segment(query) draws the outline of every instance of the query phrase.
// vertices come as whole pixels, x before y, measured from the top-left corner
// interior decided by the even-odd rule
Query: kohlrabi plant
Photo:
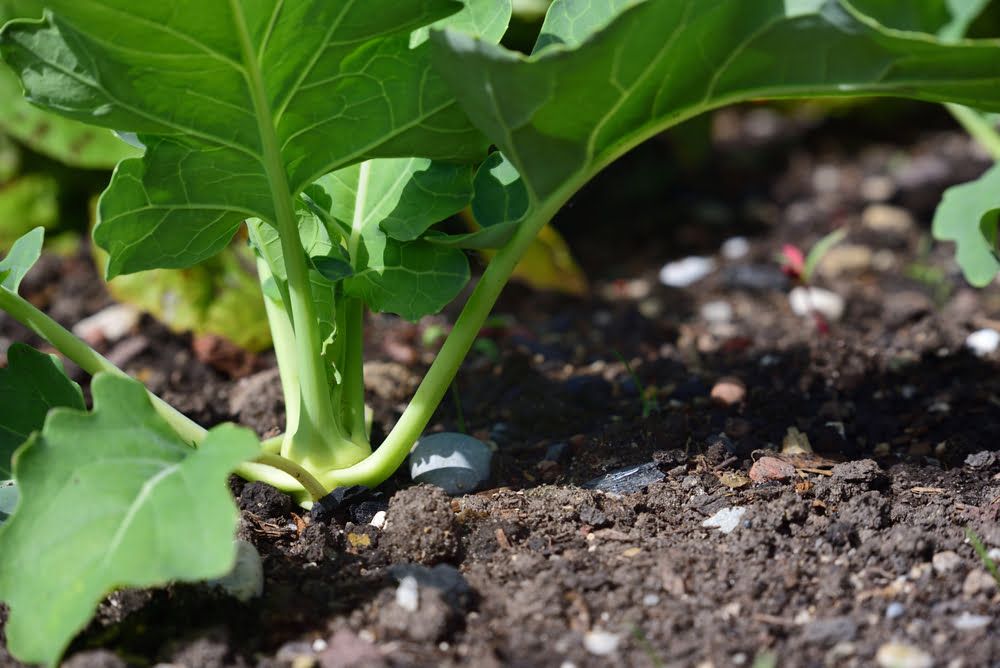
[[[108,252],[108,277],[156,268],[187,267],[216,255],[244,225],[252,243],[278,362],[288,417],[284,435],[261,442],[248,430],[226,424],[206,430],[152,395],[17,294],[17,284],[37,256],[41,234],[28,234],[1,264],[0,306],[93,376],[91,411],[53,357],[15,346],[0,379],[0,468],[13,474],[21,500],[0,531],[0,597],[10,608],[6,631],[9,649],[23,661],[54,663],[108,590],[220,576],[233,564],[236,511],[223,483],[230,472],[272,484],[307,503],[342,485],[378,485],[396,470],[430,420],[508,278],[538,232],[586,182],[632,147],[687,118],[750,98],[892,95],[1000,109],[998,42],[939,43],[930,38],[886,29],[845,2],[826,0],[668,0],[626,1],[555,0],[530,56],[497,46],[509,19],[510,3],[492,0],[177,0],[157,4],[120,0],[47,0],[44,20],[11,22],[3,29],[0,48],[33,103],[73,119],[139,135],[146,153],[120,162],[100,202],[94,241]],[[465,249],[497,249],[411,402],[382,443],[373,450],[365,418],[362,348],[365,309],[416,319],[443,308],[470,279]],[[470,204],[481,230],[450,235],[434,225]]]

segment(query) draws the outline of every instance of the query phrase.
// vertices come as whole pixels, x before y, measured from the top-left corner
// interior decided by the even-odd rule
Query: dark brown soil
[[[676,134],[641,148],[583,192],[557,220],[592,282],[593,297],[582,299],[510,288],[496,309],[499,314],[457,379],[459,402],[446,399],[431,428],[455,430],[463,418],[469,432],[497,446],[490,489],[454,500],[399,473],[377,497],[361,497],[338,512],[310,515],[267,486],[232,481],[243,516],[239,535],[255,544],[264,559],[263,597],[246,605],[199,584],[115,593],[72,647],[65,665],[304,666],[903,666],[1000,667],[1000,590],[966,538],[967,527],[990,549],[1000,549],[999,352],[978,359],[964,347],[972,330],[1000,326],[1000,288],[967,288],[945,247],[927,246],[929,220],[942,188],[980,173],[989,164],[971,142],[931,110],[883,124],[844,119],[818,124],[805,115],[756,107],[719,113],[707,158],[676,170],[689,157]],[[269,355],[236,367],[266,370],[238,380],[197,360],[189,342],[146,320],[132,336],[105,346],[109,356],[205,425],[235,418],[269,435],[282,423],[280,392]],[[389,430],[434,352],[421,342],[426,329],[453,321],[453,311],[413,326],[382,315],[370,318],[368,381],[378,432]],[[816,282],[845,298],[845,317],[824,327],[788,308],[788,282],[773,259],[785,243],[808,246],[840,225],[854,254],[830,255]],[[32,299],[68,325],[109,303],[86,260],[47,258],[24,287]],[[656,277],[663,262],[690,254],[715,256],[718,266],[708,277],[684,289],[664,287]],[[584,487],[603,473],[641,464],[661,479],[622,497]],[[791,429],[805,434],[816,453],[796,456],[779,452]],[[718,245],[738,233],[751,238],[747,256],[722,258]],[[8,320],[0,320],[0,350],[25,333]],[[730,533],[703,524],[721,511],[738,515]],[[873,229],[875,204],[889,204],[896,224]],[[707,321],[705,305],[723,300],[732,317]],[[891,651],[911,653],[910,663],[885,663]],[[387,507],[385,527],[369,524],[374,512]],[[0,650],[0,663],[17,665]]]

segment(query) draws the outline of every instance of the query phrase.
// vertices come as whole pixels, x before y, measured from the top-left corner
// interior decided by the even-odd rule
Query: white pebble
[[[718,324],[731,322],[733,315],[733,308],[726,300],[715,300],[706,303],[701,306],[700,313],[701,316],[706,322]]]
[[[832,322],[838,321],[842,317],[845,307],[844,299],[831,291],[815,287],[804,287],[800,286],[793,289],[789,294],[789,302],[793,312],[797,315],[808,318],[817,312]]]
[[[876,654],[876,663],[882,668],[932,668],[934,664],[933,659],[928,653],[915,646],[894,642],[881,645]]]
[[[715,261],[710,257],[691,256],[683,259],[665,264],[661,269],[659,276],[661,282],[665,285],[678,288],[690,286],[711,273],[715,267]]]
[[[987,556],[991,559],[995,561],[1000,560],[1000,548],[992,548],[987,552]]]
[[[417,580],[411,574],[403,577],[396,591],[396,602],[400,607],[409,612],[413,613],[417,611],[419,606],[419,590]]]
[[[749,241],[745,237],[737,236],[726,240],[721,247],[721,253],[726,259],[733,260],[740,259],[747,255],[750,249]]]
[[[386,511],[382,510],[377,512],[376,512],[370,521],[370,524],[375,527],[381,529],[385,526],[386,522]]]
[[[599,656],[607,656],[612,654],[617,651],[620,641],[620,636],[616,634],[599,629],[595,629],[584,634],[583,643],[586,650],[592,654]]]
[[[965,342],[965,346],[971,350],[976,356],[985,356],[995,352],[1000,345],[1000,332],[991,328],[985,328],[976,331],[968,335]]]
[[[128,334],[138,323],[141,315],[138,310],[130,306],[122,304],[117,304],[108,307],[76,323],[71,331],[89,344],[94,345],[104,342],[113,342],[119,340]]]
[[[896,619],[902,616],[905,611],[905,607],[902,603],[896,602],[892,602],[886,607],[885,616],[888,619]]]
[[[746,507],[740,506],[722,508],[709,518],[702,522],[702,526],[709,528],[718,528],[723,534],[729,534],[737,528],[740,520],[746,511]]]
[[[952,625],[958,630],[966,631],[979,629],[987,626],[992,622],[993,618],[987,615],[975,615],[968,612],[964,612],[952,621]]]
[[[660,596],[654,593],[648,593],[643,596],[642,603],[645,607],[653,607],[657,606],[660,602]]]

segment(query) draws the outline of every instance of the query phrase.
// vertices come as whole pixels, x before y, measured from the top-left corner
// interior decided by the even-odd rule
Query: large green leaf
[[[94,412],[57,409],[50,413],[43,430],[17,452],[13,468],[23,498],[13,516],[0,529],[0,598],[11,607],[6,629],[8,649],[22,661],[54,664],[75,633],[84,626],[102,597],[116,587],[161,585],[174,580],[195,580],[221,576],[228,571],[236,557],[233,540],[238,515],[226,485],[226,477],[237,465],[258,453],[259,445],[252,432],[229,425],[214,428],[196,451],[185,444],[155,412],[144,388],[134,380],[102,373],[93,378]]]
[[[0,130],[16,138],[24,144],[67,165],[86,168],[113,168],[122,158],[138,156],[141,152],[117,139],[110,131],[99,129],[43,111],[27,102],[21,94],[21,87],[17,77],[6,65],[0,64]],[[38,19],[42,16],[41,4],[34,0],[0,0],[0,25],[16,18]]]
[[[956,186],[947,190],[935,213],[932,232],[937,239],[956,242],[956,259],[970,284],[981,287],[989,284],[1000,270],[1000,260],[997,255],[998,220],[1000,220],[1000,165],[992,168],[977,180]]]
[[[24,344],[14,343],[7,351],[7,367],[0,370],[0,480],[11,478],[11,458],[14,452],[35,431],[40,430],[50,409],[61,406],[83,410],[84,406],[83,396],[79,386],[68,378],[60,362],[54,357],[36,350]]]
[[[275,221],[274,199],[296,194],[324,173],[370,158],[419,154],[435,159],[465,159],[482,154],[485,145],[429,62],[429,43],[410,49],[410,33],[463,7],[452,0],[342,0],[261,1],[182,0],[166,3],[138,3],[127,0],[49,0],[50,14],[43,23],[10,22],[2,33],[2,55],[20,74],[30,100],[70,117],[119,130],[138,132],[147,149],[144,158],[122,161],[100,204],[101,220],[94,237],[110,253],[109,276],[156,267],[186,267],[214,254],[226,245],[242,219],[254,217]]]
[[[344,241],[352,267],[348,277],[338,258],[333,258],[339,276],[343,276],[346,294],[362,298],[372,310],[393,312],[411,320],[438,311],[457,295],[469,278],[468,263],[460,250],[422,241],[432,226],[466,207],[471,200],[473,172],[470,166],[410,157],[406,158],[370,160],[329,174],[315,185],[326,193],[315,199],[326,203],[325,216],[338,221],[346,231]],[[491,42],[498,42],[506,30],[511,14],[510,0],[467,0],[462,11],[437,22],[432,27],[456,29]],[[429,29],[423,28],[412,33],[411,44],[423,45]]]
[[[559,193],[563,198],[626,150],[667,127],[712,108],[748,99],[888,95],[970,104],[1000,110],[1000,42],[988,41],[947,46],[925,37],[888,30],[844,4],[821,0],[650,0],[630,6],[608,22],[608,6],[583,0],[556,0],[550,12],[573,10],[596,20],[549,21],[539,41],[551,44],[526,57],[452,31],[433,33],[436,63],[470,117],[517,167],[531,196],[538,201]]]

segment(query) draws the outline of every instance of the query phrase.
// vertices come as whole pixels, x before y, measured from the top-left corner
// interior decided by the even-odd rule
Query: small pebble
[[[410,454],[409,461],[411,478],[416,482],[432,484],[441,488],[447,493],[454,496],[473,492],[490,478],[491,466],[493,452],[484,442],[467,435],[458,433],[444,432],[421,437]]]
[[[655,607],[660,603],[660,599],[659,595],[652,593],[648,593],[643,596],[642,603],[645,607]]]
[[[681,288],[692,285],[710,274],[715,268],[715,261],[710,257],[692,256],[666,264],[661,268],[659,276],[661,283],[667,286]]]
[[[932,565],[935,572],[940,575],[953,571],[961,565],[962,559],[955,551],[947,550],[933,554],[932,561]]]
[[[985,356],[995,352],[1000,345],[1000,332],[991,328],[986,328],[975,331],[969,334],[965,341],[965,346],[977,356]]]
[[[626,467],[609,472],[584,484],[584,488],[597,490],[612,495],[619,496],[638,492],[655,482],[659,482],[665,478],[665,474],[660,470],[656,462],[648,462],[641,465]]]
[[[896,191],[896,187],[891,178],[883,175],[873,175],[863,179],[859,189],[861,195],[867,202],[883,202],[892,198]]]
[[[833,278],[846,275],[863,273],[872,266],[873,256],[872,250],[866,246],[858,244],[843,244],[830,249],[821,260],[818,267],[819,273],[824,276]]]
[[[991,616],[983,615],[975,615],[966,611],[962,613],[952,621],[952,625],[958,630],[963,631],[975,630],[983,628],[989,625],[993,619]]]
[[[90,345],[98,345],[103,342],[114,342],[120,340],[136,327],[142,314],[133,307],[122,304],[116,304],[103,309],[95,314],[77,322],[71,330]]]
[[[896,642],[891,642],[881,645],[876,654],[876,663],[882,668],[932,668],[934,664],[933,658],[926,652],[914,646]]]
[[[737,260],[747,255],[750,249],[749,241],[745,237],[737,236],[726,240],[720,248],[722,256],[730,260]]]
[[[584,634],[583,643],[586,650],[590,653],[597,656],[608,656],[616,652],[620,643],[620,635],[595,628],[594,630],[589,631]]]
[[[419,589],[417,581],[415,577],[411,575],[407,575],[402,578],[396,590],[395,599],[396,603],[403,609],[414,614],[418,609],[419,605]]]
[[[862,213],[862,225],[878,233],[900,236],[906,236],[914,225],[914,219],[908,211],[899,207],[882,204],[871,204]]]
[[[902,616],[905,612],[905,607],[902,603],[896,602],[892,602],[886,607],[885,616],[888,619],[896,619]]]
[[[984,469],[989,468],[996,464],[998,459],[995,452],[985,450],[967,456],[964,463],[971,468],[976,469]]]
[[[962,589],[963,593],[966,597],[971,598],[981,594],[990,594],[997,589],[997,583],[990,573],[984,569],[976,569],[969,572],[964,580]]]
[[[725,405],[734,405],[742,402],[746,394],[746,387],[739,379],[732,377],[723,377],[712,388],[710,394],[711,398]]]
[[[733,309],[729,302],[722,300],[715,300],[706,303],[701,306],[700,311],[701,318],[710,323],[716,324],[732,322],[733,314]]]
[[[754,462],[749,472],[749,476],[752,481],[757,483],[761,483],[774,480],[787,480],[793,478],[796,474],[795,466],[779,458],[765,456]]]
[[[788,300],[793,312],[797,315],[804,317],[811,317],[817,312],[832,322],[839,321],[845,311],[845,304],[843,298],[831,291],[816,287],[808,287],[798,286],[789,293]]]
[[[728,534],[736,529],[747,508],[742,506],[735,506],[721,509],[709,518],[702,522],[702,526],[708,528],[717,528],[724,534]]]
[[[386,511],[382,510],[376,512],[370,521],[370,525],[375,527],[381,529],[385,526],[386,522]]]

